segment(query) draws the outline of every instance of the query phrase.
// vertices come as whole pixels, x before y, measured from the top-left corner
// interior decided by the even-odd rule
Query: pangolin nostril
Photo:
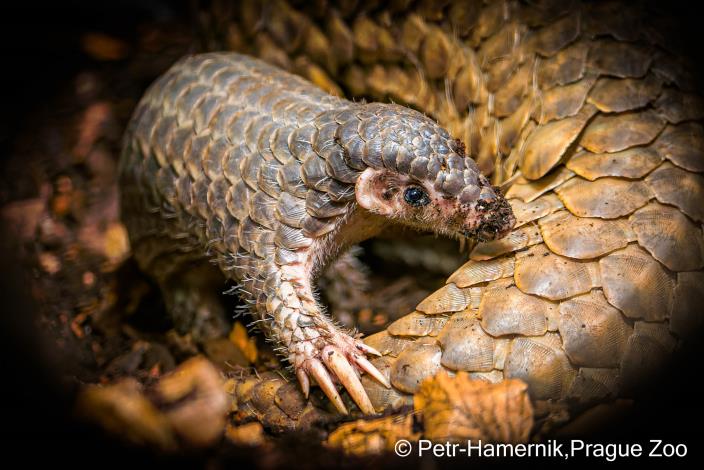
[[[488,198],[484,199],[480,198],[476,205],[477,210],[483,211],[487,211],[491,209],[492,207],[496,206],[496,200],[493,198]]]

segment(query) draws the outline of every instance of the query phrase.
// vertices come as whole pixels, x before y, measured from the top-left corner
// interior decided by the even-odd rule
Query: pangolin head
[[[512,209],[498,188],[492,186],[487,178],[481,174],[474,160],[464,154],[464,145],[431,119],[415,111],[401,106],[372,103],[364,106],[365,110],[360,115],[359,135],[364,140],[363,145],[346,146],[346,151],[362,154],[348,156],[352,160],[361,159],[366,165],[356,182],[355,191],[357,204],[370,212],[391,218],[404,225],[453,237],[466,237],[482,241],[488,241],[503,237],[514,227],[515,221]]]

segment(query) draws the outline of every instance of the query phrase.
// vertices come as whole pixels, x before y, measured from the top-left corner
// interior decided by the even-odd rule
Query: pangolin
[[[379,353],[336,325],[316,299],[314,283],[321,271],[347,248],[397,225],[454,237],[489,241],[506,235],[516,223],[510,205],[464,152],[464,145],[427,116],[400,105],[373,103],[354,103],[325,93],[309,82],[256,59],[234,53],[209,53],[186,57],[175,64],[146,91],[127,128],[120,165],[122,215],[139,265],[168,289],[168,278],[198,260],[215,261],[225,277],[236,282],[241,296],[261,328],[291,365],[306,397],[313,379],[341,413],[348,413],[335,384],[341,384],[364,413],[375,411],[358,377],[364,371],[388,388],[388,381],[365,356]]]

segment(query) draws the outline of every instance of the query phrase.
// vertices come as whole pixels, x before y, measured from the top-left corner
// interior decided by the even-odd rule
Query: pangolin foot
[[[336,383],[340,383],[344,387],[363,413],[368,414],[375,414],[376,412],[359,378],[359,372],[365,372],[389,389],[390,384],[381,372],[366,358],[366,354],[381,356],[379,352],[357,339],[336,331],[327,338],[320,337],[313,341],[302,341],[291,347],[295,372],[304,394],[307,399],[310,388],[310,378],[312,377],[325,394],[332,402],[340,413],[349,414],[336,387]]]

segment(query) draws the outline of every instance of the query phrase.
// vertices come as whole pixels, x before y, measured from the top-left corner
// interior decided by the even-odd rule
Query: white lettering
[[[650,440],[650,443],[655,445],[654,446],[648,455],[651,457],[674,457],[672,456],[682,457],[686,456],[688,451],[686,444],[679,444],[675,445],[668,443],[663,444],[662,440]]]
[[[476,451],[479,453],[475,454],[475,455],[479,457],[482,457],[482,441],[478,439],[478,443],[475,445],[472,444],[472,440],[468,440],[467,443],[467,456],[469,457],[473,456],[472,451]]]

